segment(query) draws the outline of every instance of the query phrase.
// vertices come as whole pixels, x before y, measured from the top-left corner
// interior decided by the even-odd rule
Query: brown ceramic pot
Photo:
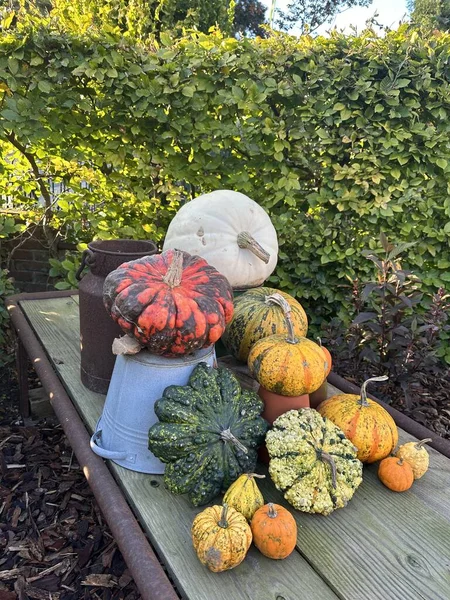
[[[328,392],[327,385],[327,380],[325,380],[321,386],[315,391],[309,394],[310,407],[316,409],[320,403],[327,399]]]
[[[297,396],[283,396],[270,391],[262,386],[260,386],[258,390],[258,394],[264,402],[264,410],[261,416],[268,421],[271,426],[277,417],[293,409],[306,408],[310,407],[310,402],[308,394]],[[269,464],[269,456],[265,444],[260,447],[258,452],[259,460],[265,464]]]

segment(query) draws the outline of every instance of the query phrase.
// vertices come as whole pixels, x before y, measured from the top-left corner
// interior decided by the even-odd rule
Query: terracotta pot
[[[283,396],[270,391],[262,386],[260,386],[258,390],[258,394],[264,402],[264,410],[261,416],[268,421],[271,426],[277,417],[293,409],[306,408],[310,407],[309,395],[292,396]],[[258,451],[259,460],[265,464],[269,464],[269,456],[265,444],[263,444]]]
[[[327,399],[328,392],[327,383],[326,379],[323,384],[315,391],[309,394],[310,406],[312,408],[317,409],[320,403]]]
[[[264,410],[261,416],[271,424],[272,424],[278,416],[290,410],[295,409],[310,407],[310,402],[308,394],[297,396],[285,396],[272,392],[259,385],[258,394],[264,402]]]

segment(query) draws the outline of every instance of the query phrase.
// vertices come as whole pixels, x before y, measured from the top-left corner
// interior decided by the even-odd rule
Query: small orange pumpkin
[[[340,394],[330,397],[319,405],[317,409],[323,417],[327,417],[341,429],[349,440],[357,447],[358,451],[357,457],[360,461],[370,463],[383,459],[391,453],[397,444],[398,440],[398,431],[394,420],[391,416],[381,405],[367,397],[366,386],[372,381],[387,381],[387,376],[370,378],[363,383],[360,396],[353,394]]]
[[[328,367],[328,363],[321,347],[314,342],[304,337],[296,337],[291,318],[291,310],[287,301],[280,294],[273,294],[270,299],[281,306],[283,310],[288,333],[271,335],[259,340],[251,347],[248,357],[248,366],[251,374],[263,387],[272,392],[285,396],[298,396],[311,393],[319,388],[325,380]]]
[[[402,458],[394,457],[387,457],[380,462],[378,473],[378,477],[384,485],[393,491],[398,492],[402,492],[408,490],[412,485],[414,481],[414,474],[411,465]]]
[[[270,558],[275,559],[283,559],[290,555],[295,547],[297,539],[297,526],[294,518],[288,510],[281,506],[273,503],[268,503],[256,511],[253,516],[251,523],[254,544],[259,549],[261,553]]]
[[[191,533],[194,548],[200,561],[213,572],[221,572],[235,567],[243,561],[252,542],[252,533],[245,517],[240,513],[225,503],[222,507],[218,505],[207,508],[197,515],[192,524]]]

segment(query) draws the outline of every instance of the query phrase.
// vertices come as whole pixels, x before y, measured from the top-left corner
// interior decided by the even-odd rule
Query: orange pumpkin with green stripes
[[[391,453],[397,444],[398,440],[398,431],[394,420],[391,416],[381,405],[367,397],[366,386],[373,381],[385,381],[387,376],[370,378],[362,384],[361,395],[349,394],[340,394],[330,397],[319,405],[317,409],[323,417],[327,417],[344,432],[346,436],[358,449],[357,457],[360,461],[370,463],[383,459]]]
[[[280,294],[271,295],[280,305],[283,309],[288,333],[268,336],[256,342],[252,347],[248,356],[248,366],[252,375],[263,387],[272,392],[285,396],[296,396],[310,393],[318,389],[325,380],[328,370],[328,363],[322,348],[314,342],[304,337],[297,337],[294,332],[289,304]]]

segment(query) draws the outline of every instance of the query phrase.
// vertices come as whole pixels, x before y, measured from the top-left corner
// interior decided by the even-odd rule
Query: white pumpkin
[[[233,288],[244,289],[261,285],[275,269],[278,256],[278,243],[275,229],[268,215],[262,207],[244,194],[228,190],[218,190],[200,196],[182,206],[170,223],[164,243],[163,250],[176,248],[202,257],[220,272],[226,276]]]

